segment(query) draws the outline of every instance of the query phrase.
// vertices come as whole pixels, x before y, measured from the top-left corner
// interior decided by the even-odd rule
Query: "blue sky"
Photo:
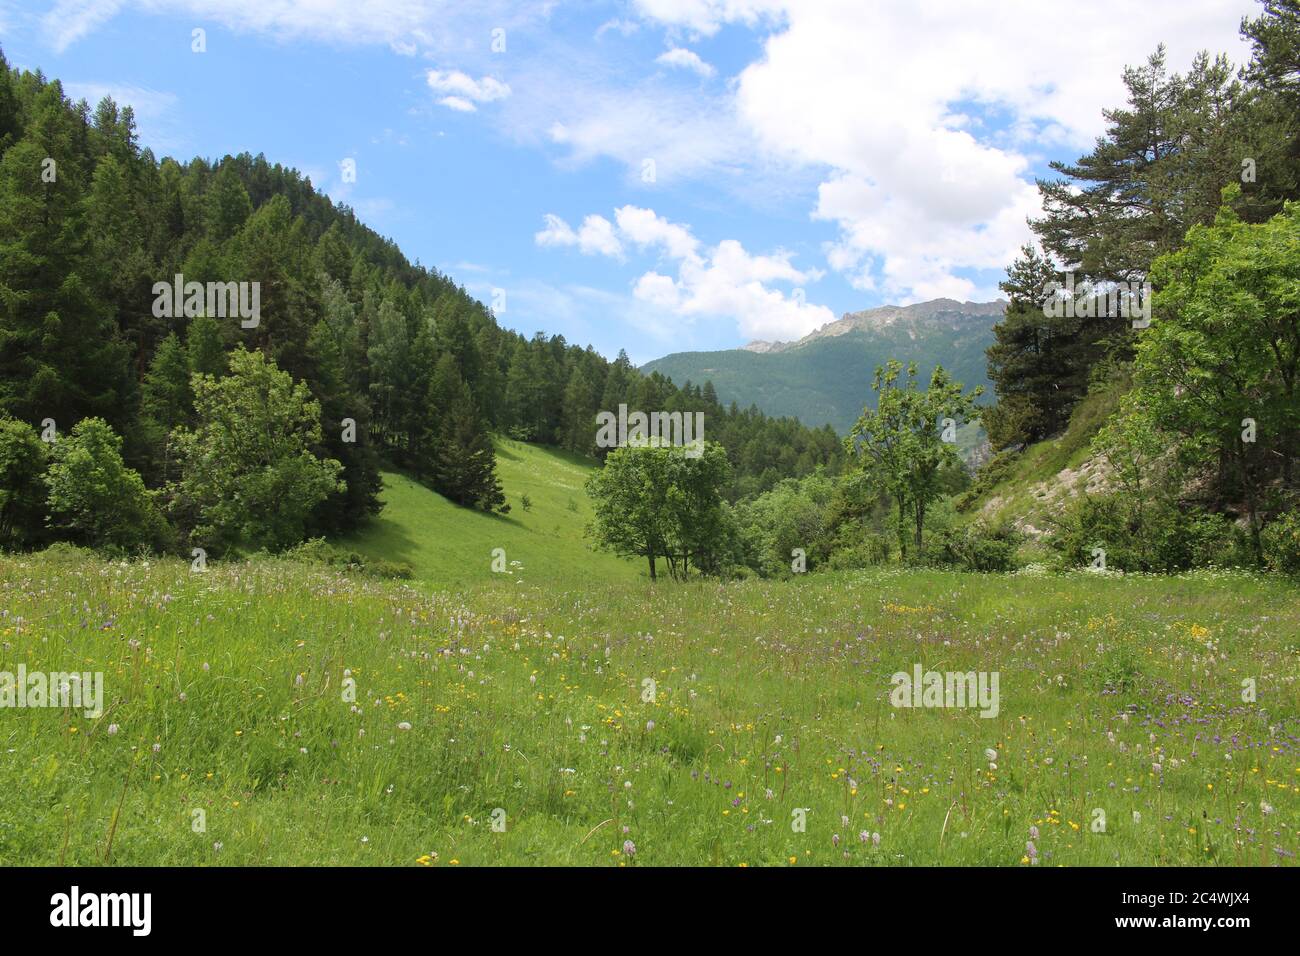
[[[1052,159],[1074,159],[1102,132],[1101,109],[1122,102],[1121,71],[1165,42],[1172,69],[1183,70],[1199,48],[1245,58],[1236,24],[1257,5],[1249,0],[1158,0],[1138,19],[1127,1],[1099,0],[1085,25],[1072,2],[864,3],[857,0],[632,0],[628,2],[450,3],[415,0],[0,0],[0,43],[11,63],[61,79],[71,95],[95,101],[106,93],[136,109],[142,144],[180,159],[250,151],[298,168],[414,259],[444,271],[486,302],[497,292],[501,323],[529,334],[539,329],[612,355],[624,347],[637,363],[677,350],[731,348],[755,338],[793,340],[848,311],[946,296],[979,301],[994,298],[1003,267],[1030,236],[1024,219],[1038,210],[1033,181]],[[356,164],[356,183],[344,182],[340,164],[350,157]],[[192,52],[194,29],[205,30],[206,53]]]

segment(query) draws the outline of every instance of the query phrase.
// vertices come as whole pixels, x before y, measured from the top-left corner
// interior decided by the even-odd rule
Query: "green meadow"
[[[469,585],[492,577],[493,550],[502,549],[507,570],[500,573],[517,584],[562,579],[580,583],[593,577],[613,581],[634,581],[642,571],[638,565],[589,549],[583,531],[593,512],[583,487],[594,463],[570,453],[500,438],[496,440],[497,468],[512,510],[503,516],[460,507],[407,476],[392,472],[383,473],[385,510],[360,533],[341,540],[338,544],[363,556],[408,564],[417,579],[440,585]],[[524,508],[523,497],[529,498],[529,509]]]
[[[411,581],[388,581],[275,558],[210,564],[204,573],[177,559],[113,562],[71,549],[0,558],[0,670],[103,672],[103,714],[92,718],[75,708],[0,708],[0,864],[465,866],[505,864],[656,865],[1294,865],[1300,848],[1300,590],[1250,574],[1003,576],[897,569],[811,574],[789,581],[649,583],[637,565],[588,551],[580,532],[590,510],[581,489],[585,464],[547,451],[506,443],[499,458],[513,511],[502,520],[456,508],[398,475],[388,475],[384,516],[349,548],[413,566]],[[998,715],[982,718],[977,708],[892,707],[893,673],[998,672]],[[521,563],[510,574],[489,570],[493,547]]]

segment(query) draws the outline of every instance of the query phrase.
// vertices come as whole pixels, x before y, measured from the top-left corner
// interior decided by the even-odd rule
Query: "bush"
[[[248,352],[241,347],[229,357],[230,374],[220,379],[202,375],[193,379],[196,428],[174,430],[172,438],[182,475],[172,503],[176,513],[193,522],[194,542],[219,552],[243,549],[279,551],[302,541],[311,511],[330,495],[346,492],[339,460],[318,458],[314,450],[322,444],[321,409],[305,382],[297,382],[260,351]]]
[[[1262,542],[1265,562],[1270,569],[1290,575],[1300,576],[1300,509],[1282,514],[1263,529]]]
[[[1099,547],[1105,551],[1106,568],[1125,571],[1176,572],[1197,567],[1250,565],[1247,540],[1228,518],[1161,498],[1144,502],[1140,512],[1118,495],[1082,495],[1066,506],[1057,522],[1056,532],[1050,540],[1065,567],[1087,566],[1093,563],[1093,549]]]
[[[1003,451],[988,460],[977,472],[974,480],[967,490],[956,499],[954,505],[956,512],[967,512],[1012,473],[1013,467],[1019,456],[1019,451]]]
[[[368,559],[355,552],[346,551],[330,544],[322,538],[313,538],[284,552],[284,557],[302,562],[354,573],[359,573],[382,578],[409,579],[413,576],[413,570],[408,564],[380,559]]]
[[[55,542],[40,552],[40,557],[43,562],[63,564],[79,562],[87,560],[100,560],[100,558],[93,550],[75,545],[68,542]]]
[[[858,570],[877,565],[887,563],[890,559],[895,547],[891,535],[868,532],[856,536],[840,535],[833,546],[828,562],[829,568],[837,570]]]
[[[992,526],[978,521],[969,525],[945,530],[929,539],[920,559],[921,563],[936,566],[950,566],[977,572],[1010,572],[1017,568],[1015,557],[1023,536],[1009,523],[1003,522]]]
[[[10,418],[0,418],[0,548],[25,548],[37,543],[44,535],[44,516],[47,491],[41,476],[46,469],[47,449],[34,428],[26,423]]]

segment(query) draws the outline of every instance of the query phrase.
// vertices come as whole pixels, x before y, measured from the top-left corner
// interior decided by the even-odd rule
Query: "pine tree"
[[[186,358],[191,373],[218,377],[226,372],[226,361],[222,345],[219,322],[213,318],[201,315],[190,320],[186,341]]]
[[[177,336],[173,332],[161,343],[147,372],[142,387],[142,413],[153,462],[158,470],[160,484],[172,477],[169,438],[172,430],[189,422],[193,398],[190,382],[190,371],[185,352]]]
[[[1087,392],[1090,368],[1102,353],[1108,319],[1066,316],[1049,316],[1045,304],[1052,286],[1060,277],[1052,262],[1029,244],[1008,270],[1008,279],[999,285],[1010,299],[1003,318],[993,329],[996,341],[987,350],[989,375],[999,399],[998,405],[985,414],[985,425],[993,448],[1038,441],[1064,429],[1072,408]]]
[[[130,416],[127,350],[118,339],[109,309],[94,293],[94,270],[83,204],[86,178],[72,119],[63,101],[58,83],[50,83],[37,98],[37,113],[26,135],[0,159],[0,409],[32,423],[50,417],[66,427],[84,417],[98,414],[119,425]]]
[[[460,505],[504,514],[510,510],[495,471],[495,452],[489,435],[482,427],[469,387],[458,376],[449,384],[453,393],[450,405],[443,416],[436,450],[433,457],[433,486],[442,494]]]

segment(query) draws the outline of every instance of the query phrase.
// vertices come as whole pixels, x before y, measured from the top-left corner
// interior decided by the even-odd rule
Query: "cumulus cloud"
[[[621,232],[630,241],[640,247],[660,247],[672,260],[697,260],[698,240],[692,235],[689,227],[673,223],[658,215],[654,210],[626,205],[615,210],[615,219]]]
[[[510,96],[511,90],[507,84],[489,76],[485,76],[477,80],[465,73],[457,70],[447,71],[432,69],[426,73],[426,81],[435,94],[445,94],[437,102],[456,111],[471,112],[476,111],[476,104],[492,102]]]
[[[627,205],[615,210],[616,236],[609,221],[597,215],[586,216],[582,228],[576,231],[556,215],[545,216],[546,228],[536,234],[535,240],[541,246],[576,246],[583,251],[622,258],[624,243],[655,253],[677,270],[676,278],[655,269],[642,274],[633,285],[634,299],[683,318],[724,318],[734,320],[741,334],[750,338],[796,339],[836,318],[827,307],[808,303],[801,285],[821,278],[819,271],[797,269],[791,262],[791,254],[782,250],[767,256],[751,254],[735,239],[725,239],[712,248],[703,248],[688,226],[672,222],[651,209]],[[775,282],[792,285],[789,291],[771,287]]]
[[[816,279],[816,274],[799,270],[791,264],[789,254],[783,252],[768,256],[749,254],[737,240],[721,241],[705,258],[689,258],[681,261],[678,277],[670,291],[662,281],[664,277],[654,273],[640,279],[633,294],[654,296],[651,301],[666,305],[679,316],[732,317],[743,336],[749,338],[790,340],[799,338],[835,319],[834,313],[824,306],[808,303],[801,287],[804,282]],[[796,285],[789,293],[769,287],[769,283],[780,281]]]
[[[1102,109],[1123,102],[1122,69],[1143,62],[1161,41],[1169,45],[1171,68],[1182,69],[1203,48],[1245,56],[1235,26],[1258,5],[1251,0],[1168,0],[1147,4],[1150,16],[1134,19],[1128,0],[1097,0],[1087,30],[1061,31],[1078,17],[1073,0],[1043,0],[1031,5],[1009,5],[997,0],[974,0],[961,4],[879,3],[867,10],[856,0],[637,0],[642,18],[674,31],[710,36],[729,23],[767,29],[763,53],[741,72],[732,97],[700,106],[738,124],[755,141],[758,155],[825,171],[812,215],[836,225],[839,236],[827,246],[827,262],[858,288],[877,290],[900,302],[946,294],[958,297],[992,295],[961,273],[1003,268],[1030,234],[1025,219],[1040,212],[1030,159],[1047,149],[1085,152],[1104,128]]]
[[[706,78],[714,75],[716,71],[713,66],[705,62],[694,51],[681,47],[674,47],[657,57],[655,62],[670,67],[688,70]]]
[[[575,231],[566,221],[554,214],[546,214],[544,218],[545,228],[535,234],[535,242],[542,247],[576,246],[583,254],[592,255],[598,254],[621,259],[623,255],[622,245],[615,233],[613,225],[605,218],[595,214],[586,216],[579,229]]]
[[[138,10],[221,24],[229,29],[342,44],[375,43],[446,66],[428,73],[430,88],[444,108],[469,114],[489,103],[497,128],[524,143],[555,148],[571,166],[611,158],[627,169],[632,185],[652,160],[659,190],[692,179],[741,199],[769,202],[777,189],[797,194],[812,218],[827,228],[826,263],[858,288],[906,302],[940,293],[983,298],[996,278],[967,276],[1000,271],[1030,235],[1024,220],[1039,210],[1033,172],[1043,156],[1085,152],[1105,126],[1102,109],[1123,103],[1122,69],[1142,62],[1162,40],[1169,46],[1171,69],[1184,69],[1198,50],[1225,51],[1240,61],[1247,55],[1236,29],[1242,15],[1257,15],[1258,0],[1150,0],[1135,18],[1131,0],[1095,0],[1083,30],[1075,0],[933,2],[837,0],[634,0],[613,19],[575,41],[546,23],[552,4],[511,5],[505,0],[368,0],[47,0],[42,24],[59,51],[124,9]],[[660,67],[702,72],[712,68],[689,47],[726,29],[752,29],[763,48],[729,85],[708,82],[690,90]],[[538,28],[533,54],[512,45],[508,79],[480,75],[498,66],[486,53],[491,26]],[[630,71],[622,37],[659,30],[669,47],[653,68]],[[613,233],[624,246],[641,246],[634,223]],[[646,286],[666,300],[664,283],[652,278]],[[586,247],[601,255],[594,232]]]

